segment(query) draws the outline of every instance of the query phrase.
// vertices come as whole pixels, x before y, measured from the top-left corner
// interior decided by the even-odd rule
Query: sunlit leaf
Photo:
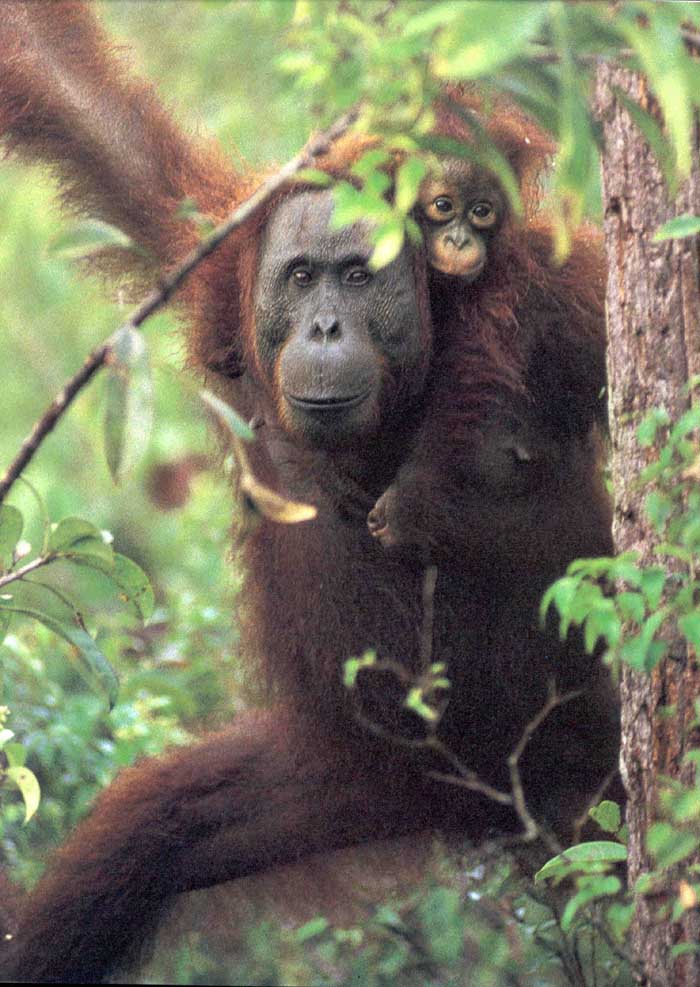
[[[245,441],[251,442],[255,440],[255,433],[248,423],[228,404],[209,391],[201,389],[200,397],[232,433]]]
[[[372,148],[361,156],[353,165],[351,169],[351,173],[365,181],[373,174],[379,170],[390,161],[390,156],[387,150],[383,148]]]
[[[594,877],[587,878],[576,893],[567,903],[561,918],[561,930],[568,931],[571,927],[574,917],[581,908],[603,897],[615,895],[621,890],[622,886],[620,879],[613,875],[602,875]]]
[[[698,838],[696,834],[676,827],[666,822],[656,822],[651,825],[647,833],[647,848],[654,858],[658,868],[668,868],[673,866],[694,853],[698,846]]]
[[[395,219],[381,228],[376,232],[374,249],[369,264],[370,268],[376,271],[386,266],[398,257],[403,247],[404,241],[404,225]]]
[[[71,259],[80,259],[110,247],[116,247],[124,249],[137,249],[134,241],[119,229],[105,222],[95,219],[88,219],[79,221],[71,225],[52,240],[47,252],[53,256]]]
[[[153,390],[147,346],[143,335],[136,330],[126,326],[115,335],[108,364],[109,373],[106,382],[104,432],[106,456],[111,475],[116,483],[142,459],[148,447],[153,415]]]
[[[580,870],[585,872],[590,865],[611,864],[627,860],[627,848],[621,843],[614,841],[592,841],[573,846],[550,860],[535,874],[535,881],[568,875],[573,870]]]
[[[683,615],[678,619],[679,628],[684,636],[694,648],[696,652],[700,652],[700,612],[696,611],[691,613]]]
[[[85,539],[102,540],[100,529],[84,519],[73,517],[69,517],[62,520],[52,527],[49,536],[48,548],[50,552],[62,552],[67,550],[77,543]]]
[[[451,0],[445,0],[445,2],[434,3],[427,9],[410,18],[404,26],[403,32],[405,36],[410,37],[425,34],[430,34],[437,29],[442,28],[458,18],[462,12],[460,5]]]
[[[675,163],[671,147],[661,128],[655,119],[619,89],[615,89],[615,96],[624,107],[653,152],[669,188],[673,192],[677,184],[675,169]]]
[[[364,668],[372,667],[376,662],[376,653],[370,651],[366,653],[360,658],[347,659],[344,663],[343,680],[345,687],[349,689],[354,688],[358,674]]]
[[[314,937],[319,935],[326,931],[329,927],[329,921],[321,915],[308,922],[296,931],[294,938],[299,943],[303,943]]]
[[[255,512],[277,523],[294,524],[314,519],[317,514],[317,508],[311,505],[286,499],[261,483],[251,473],[244,473],[241,477],[240,486],[241,492],[247,499]]]
[[[7,759],[9,767],[20,767],[24,766],[26,759],[26,749],[23,744],[17,743],[6,743],[3,747],[3,752]]]
[[[25,767],[8,767],[3,774],[19,789],[25,804],[25,823],[27,823],[35,813],[39,805],[40,799],[40,787],[37,778],[30,770]]]
[[[113,552],[109,561],[96,556],[78,556],[74,559],[76,563],[90,567],[108,576],[115,585],[123,602],[131,604],[140,618],[145,621],[151,616],[155,607],[155,600],[153,590],[147,575],[134,561],[123,555]]]
[[[612,833],[616,833],[620,827],[622,820],[620,807],[617,803],[609,800],[603,800],[601,803],[589,810],[589,815],[597,824],[602,829],[606,832]]]
[[[23,516],[19,509],[11,505],[3,504],[0,507],[0,561],[3,559],[11,560],[13,551],[22,534],[23,526]]]
[[[57,635],[63,638],[75,648],[85,662],[87,667],[107,696],[110,708],[114,707],[119,687],[118,680],[110,664],[93,639],[83,628],[62,622],[50,614],[30,607],[2,604],[0,609],[5,608],[11,612],[35,619]]]
[[[654,241],[660,241],[683,238],[700,234],[700,216],[686,214],[674,218],[670,220],[657,230],[653,237]]]
[[[412,157],[402,163],[397,171],[395,186],[394,201],[395,208],[401,213],[408,213],[415,203],[417,198],[421,183],[427,171],[427,165],[419,158]]]
[[[693,96],[696,85],[691,82],[692,63],[687,54],[676,23],[665,15],[661,8],[665,5],[650,5],[646,10],[644,23],[640,23],[633,11],[623,11],[618,23],[621,31],[637,55],[663,112],[666,127],[672,142],[678,171],[683,177],[689,173],[692,159]]]
[[[328,187],[333,183],[333,179],[329,174],[318,169],[309,168],[305,168],[296,173],[295,180],[302,183],[314,185],[320,187]]]
[[[433,64],[438,77],[449,79],[475,79],[493,72],[519,54],[537,34],[548,12],[548,5],[540,2],[525,2],[521,0],[480,0],[479,4],[473,6],[473,16],[458,19],[447,29],[438,36]]]

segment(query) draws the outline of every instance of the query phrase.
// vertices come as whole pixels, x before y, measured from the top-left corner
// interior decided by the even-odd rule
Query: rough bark
[[[700,214],[700,178],[696,169],[674,201],[670,199],[654,156],[615,95],[617,88],[644,107],[655,111],[645,80],[636,74],[607,64],[598,69],[596,104],[604,132],[602,175],[606,246],[609,268],[607,295],[609,340],[608,363],[613,459],[615,545],[618,552],[637,550],[644,564],[656,561],[651,551],[654,538],[642,504],[644,492],[636,481],[651,452],[638,446],[635,429],[650,408],[665,407],[674,418],[685,409],[689,401],[684,385],[700,366],[700,291],[697,238],[653,243],[653,233],[667,220],[682,213]],[[683,778],[688,769],[681,770],[682,757],[696,739],[689,734],[688,725],[693,716],[693,701],[700,693],[700,674],[694,657],[689,656],[683,638],[671,638],[669,656],[649,677],[624,668],[621,683],[622,715],[622,771],[628,794],[629,874],[631,887],[649,863],[645,852],[645,833],[656,815],[659,775]],[[639,899],[630,944],[646,972],[649,987],[696,987],[700,980],[700,966],[694,957],[672,960],[669,949],[678,942],[697,941],[697,916],[691,912],[683,925],[660,921],[658,911],[666,896]],[[674,706],[674,716],[659,716],[662,707]]]

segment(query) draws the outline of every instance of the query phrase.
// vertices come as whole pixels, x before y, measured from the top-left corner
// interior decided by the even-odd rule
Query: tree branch
[[[77,395],[108,360],[116,334],[128,328],[135,329],[142,325],[145,320],[166,304],[192,271],[232,233],[246,222],[292,177],[319,157],[326,153],[330,145],[346,133],[360,115],[357,106],[344,114],[324,132],[313,137],[300,152],[260,186],[252,196],[241,204],[194,249],[188,254],[179,266],[164,277],[159,287],[150,293],[120,328],[90,354],[81,368],[66,384],[35,425],[0,481],[0,504],[35,455],[40,445],[55,426]]]

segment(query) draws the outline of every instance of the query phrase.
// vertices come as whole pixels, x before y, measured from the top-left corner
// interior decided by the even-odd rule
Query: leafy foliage
[[[552,181],[552,204],[557,223],[556,255],[563,259],[596,183],[598,127],[589,108],[595,57],[618,58],[624,48],[628,64],[646,73],[665,122],[665,134],[651,109],[619,96],[654,151],[672,189],[690,171],[692,116],[700,104],[700,68],[687,49],[680,29],[698,23],[698,10],[693,3],[657,4],[643,2],[575,4],[485,0],[375,4],[370,8],[351,1],[337,4],[298,0],[287,33],[287,48],[276,62],[299,96],[322,123],[355,104],[363,107],[361,127],[384,138],[384,151],[372,151],[357,173],[364,183],[359,190],[346,185],[336,193],[338,223],[351,223],[360,215],[375,221],[375,266],[390,262],[400,249],[405,235],[415,236],[409,213],[420,178],[417,165],[405,191],[388,203],[380,166],[388,151],[417,156],[427,170],[434,162],[433,153],[475,156],[475,149],[457,145],[448,148],[427,136],[433,122],[432,103],[444,82],[477,83],[487,94],[507,96],[518,103],[556,137],[558,148]],[[478,159],[498,177],[517,211],[519,198],[510,166],[482,134],[476,134]]]
[[[0,590],[3,690],[21,746],[1,727],[5,780],[19,787],[24,803],[4,797],[0,824],[2,847],[15,872],[27,881],[38,876],[35,849],[57,842],[119,766],[190,738],[185,723],[208,718],[241,692],[229,623],[230,595],[222,563],[229,510],[222,489],[205,470],[187,513],[155,510],[148,480],[157,465],[182,462],[204,443],[202,416],[182,411],[187,399],[167,375],[178,359],[167,316],[152,320],[148,346],[158,380],[153,395],[142,337],[126,338],[110,381],[84,395],[32,468],[32,479],[47,501],[25,489],[0,511]],[[391,261],[407,237],[420,237],[410,213],[421,181],[438,154],[459,151],[430,141],[431,101],[444,80],[477,81],[487,94],[511,96],[556,136],[560,147],[551,181],[560,257],[583,210],[597,208],[596,127],[587,108],[592,76],[591,54],[614,58],[624,46],[649,79],[664,121],[633,102],[624,103],[673,186],[690,168],[690,121],[700,102],[699,67],[684,46],[679,28],[698,23],[698,5],[635,2],[570,4],[487,0],[397,3],[312,0],[164,3],[104,6],[104,16],[140,50],[174,102],[187,106],[253,161],[287,158],[307,138],[309,115],[323,124],[354,103],[363,104],[362,126],[384,137],[384,145],[357,164],[357,187],[343,184],[336,189],[336,221],[374,220],[376,266]],[[624,854],[624,829],[611,802],[592,813],[609,838],[565,853],[539,874],[578,882],[562,918],[501,871],[470,887],[437,886],[402,910],[380,909],[369,926],[338,930],[320,918],[294,933],[263,928],[250,933],[248,957],[227,968],[228,983],[468,983],[473,985],[582,983],[575,967],[593,970],[589,983],[631,983],[620,957],[592,933],[590,921],[600,902],[614,943],[621,943],[631,913],[615,872]],[[68,273],[66,260],[109,244],[128,246],[117,230],[85,224],[57,233],[46,179],[6,166],[0,208],[2,229],[18,231],[0,242],[4,357],[13,370],[2,383],[12,413],[0,434],[0,457],[9,459],[33,419],[86,352],[114,326],[114,311]],[[659,565],[641,567],[634,557],[578,562],[549,593],[542,610],[556,604],[563,632],[580,623],[590,650],[603,643],[609,661],[649,671],[665,654],[663,632],[674,623],[694,650],[700,645],[695,579],[700,503],[685,481],[696,474],[696,414],[672,427],[661,411],[641,424],[640,440],[652,445],[660,429],[668,438],[646,479],[652,485],[646,507],[659,536]],[[684,866],[700,832],[700,796],[695,788],[669,785],[663,796],[668,817],[648,834],[653,864],[644,892],[667,867]],[[194,943],[173,959],[172,982],[204,982],[212,973],[207,945]],[[443,668],[432,668],[430,679],[406,698],[413,711],[430,721],[434,688],[446,688]],[[123,486],[114,490],[97,455],[96,408],[106,389],[107,459]],[[478,151],[518,208],[517,193],[509,164],[486,142]],[[691,870],[680,883],[676,912],[696,906],[700,889]],[[26,774],[25,756],[42,788],[42,805],[32,821],[34,850],[22,821],[35,807],[36,792]],[[696,235],[698,217],[677,217],[658,236]],[[393,152],[404,154],[391,200],[382,167]],[[138,630],[123,604],[144,620],[159,602],[150,625]],[[77,669],[102,685],[101,693],[86,689]],[[172,56],[183,49],[182,38],[191,39],[185,64]],[[21,572],[31,565],[48,578],[46,583]],[[601,579],[621,584],[613,596],[602,589]],[[139,564],[114,551],[104,531]],[[152,399],[156,426],[147,446]],[[100,632],[85,612],[100,612]],[[112,667],[123,673],[118,696]],[[152,592],[145,570],[158,575]],[[115,705],[109,714],[102,693]]]

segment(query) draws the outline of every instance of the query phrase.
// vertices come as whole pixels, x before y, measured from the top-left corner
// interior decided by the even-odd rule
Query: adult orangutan
[[[369,268],[370,242],[362,225],[330,232],[331,192],[289,187],[195,272],[180,300],[189,321],[192,357],[237,409],[260,423],[251,457],[257,476],[286,496],[317,505],[318,517],[305,525],[277,526],[264,519],[244,545],[243,629],[247,652],[271,687],[273,706],[238,716],[231,728],[196,745],[122,771],[55,859],[23,909],[2,970],[11,981],[97,982],[130,960],[172,896],[293,862],[308,854],[436,827],[470,833],[516,824],[510,809],[466,788],[447,787],[428,773],[448,767],[429,750],[392,745],[385,734],[421,729],[420,721],[408,721],[393,677],[367,669],[358,684],[364,711],[382,730],[364,730],[341,678],[345,660],[374,648],[380,661],[420,672],[423,566],[411,553],[387,552],[367,528],[366,515],[414,453],[440,402],[460,410],[458,433],[450,433],[451,447],[465,450],[458,495],[432,487],[430,537],[438,567],[430,661],[445,661],[452,686],[438,736],[469,769],[493,786],[509,791],[507,756],[546,699],[550,683],[578,697],[556,709],[530,742],[520,769],[531,811],[564,831],[616,762],[616,707],[604,672],[573,635],[561,641],[554,627],[537,625],[540,594],[574,557],[609,552],[609,519],[586,402],[569,401],[568,346],[583,352],[581,370],[598,384],[603,322],[591,347],[589,319],[569,271],[575,269],[599,302],[598,260],[585,252],[560,274],[545,265],[534,227],[505,236],[507,262],[495,258],[485,275],[495,284],[524,286],[514,296],[479,292],[476,319],[469,314],[470,295],[452,292],[435,273],[427,283],[424,256],[406,247],[394,262],[376,274]],[[195,227],[176,218],[180,201],[191,196],[203,213],[220,218],[255,188],[260,176],[238,173],[214,146],[182,135],[146,84],[131,77],[86,3],[4,3],[0,23],[0,133],[17,155],[51,164],[68,206],[120,226],[145,252],[110,252],[105,267],[142,276],[150,264],[172,266],[199,237]],[[502,108],[489,131],[501,140],[529,196],[547,142]],[[546,447],[535,470],[501,484],[501,448],[516,421],[530,449]],[[334,147],[320,166],[342,176],[366,144],[351,138]],[[459,371],[438,379],[442,349],[466,331]],[[535,355],[501,343],[505,326],[534,340]],[[542,428],[540,387],[567,419]],[[482,458],[472,480],[469,469],[478,432]]]

